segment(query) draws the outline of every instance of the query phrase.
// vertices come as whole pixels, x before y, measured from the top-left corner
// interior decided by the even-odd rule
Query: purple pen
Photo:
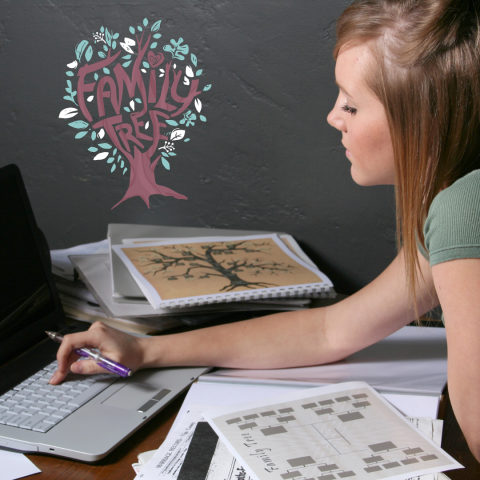
[[[78,349],[74,349],[74,352],[80,356],[94,360],[98,365],[113,373],[117,374],[124,378],[128,377],[132,375],[132,370],[116,362],[105,357],[99,352],[86,348],[82,348]],[[45,333],[53,340],[61,344],[64,336],[55,332],[46,331]]]

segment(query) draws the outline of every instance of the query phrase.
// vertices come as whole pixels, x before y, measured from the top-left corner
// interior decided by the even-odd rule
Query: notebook
[[[208,368],[176,368],[143,370],[126,379],[107,374],[87,377],[70,375],[61,386],[49,386],[48,381],[56,367],[55,360],[58,345],[46,337],[45,330],[59,331],[65,334],[71,331],[64,321],[64,315],[50,270],[48,246],[36,224],[19,169],[13,164],[0,169],[0,251],[2,267],[0,271],[0,364],[4,366],[0,370],[0,447],[26,452],[46,453],[88,462],[96,461],[104,457],[126,438],[138,429],[185,389]]]
[[[171,239],[158,242],[143,242],[119,245],[112,245],[112,249],[123,262],[145,296],[154,309],[195,306],[216,303],[246,301],[276,298],[287,298],[320,294],[328,296],[333,287],[332,282],[320,270],[297,255],[291,245],[277,234],[263,234],[237,237],[225,237],[217,236]]]

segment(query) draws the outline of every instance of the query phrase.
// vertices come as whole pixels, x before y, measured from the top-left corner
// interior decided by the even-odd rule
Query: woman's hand
[[[128,367],[134,372],[142,367],[143,355],[142,339],[129,335],[107,326],[100,322],[92,324],[88,331],[74,334],[65,335],[57,353],[58,366],[57,370],[50,380],[50,383],[56,385],[63,381],[69,372],[80,374],[110,373],[98,365],[92,360],[84,360],[77,363],[78,356],[73,350],[84,347],[98,349],[106,357],[112,360]]]

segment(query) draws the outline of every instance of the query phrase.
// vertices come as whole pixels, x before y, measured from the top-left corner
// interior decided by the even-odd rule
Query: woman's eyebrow
[[[335,81],[336,85],[348,96],[352,98],[353,98],[352,95],[349,94],[345,88],[340,85],[337,81]]]

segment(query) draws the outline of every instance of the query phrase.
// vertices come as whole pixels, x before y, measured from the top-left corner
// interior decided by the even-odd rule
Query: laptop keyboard
[[[119,378],[114,375],[104,374],[85,376],[70,374],[61,385],[50,385],[48,382],[58,365],[56,360],[0,397],[0,424],[41,432],[45,433],[106,388]]]

